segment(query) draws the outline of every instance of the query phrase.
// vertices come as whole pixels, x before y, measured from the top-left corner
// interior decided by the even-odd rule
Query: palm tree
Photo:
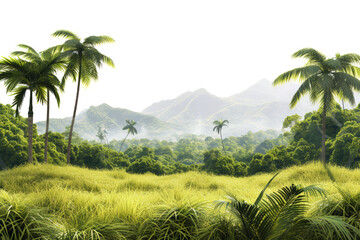
[[[120,147],[119,151],[121,151],[123,145],[126,139],[130,133],[133,135],[137,134],[137,129],[133,126],[137,124],[136,123],[134,120],[126,120],[127,125],[123,128],[123,130],[127,130],[128,131],[126,136],[122,142],[121,146]]]
[[[101,144],[104,139],[104,136],[102,130],[103,129],[99,126],[98,125],[97,135],[96,135],[100,142]]]
[[[3,58],[0,62],[0,81],[4,81],[7,93],[11,92],[14,98],[12,106],[16,106],[16,115],[18,116],[27,91],[29,91],[30,97],[28,115],[28,162],[31,163],[33,159],[32,150],[33,128],[33,95],[35,94],[36,100],[42,104],[46,102],[47,94],[47,89],[53,94],[58,102],[60,102],[60,98],[56,86],[58,80],[51,70],[48,65],[42,62],[30,61],[19,58],[10,57],[8,58]]]
[[[326,130],[326,113],[333,108],[336,103],[335,98],[339,98],[348,102],[353,105],[355,104],[355,100],[353,90],[360,91],[360,80],[356,78],[360,75],[360,68],[352,64],[360,64],[360,56],[356,54],[349,54],[341,55],[337,54],[335,58],[327,59],[326,56],[314,49],[310,48],[305,48],[295,52],[292,56],[295,58],[304,58],[308,60],[304,67],[296,68],[282,74],[275,79],[273,83],[274,86],[289,82],[290,80],[299,81],[301,84],[291,101],[290,106],[293,109],[300,99],[304,94],[309,93],[312,103],[319,102],[322,109],[322,144],[321,159],[325,165],[326,161],[325,152]]]
[[[39,53],[29,46],[28,45],[20,44],[19,47],[24,49],[26,51],[16,51],[11,54],[17,56],[24,58],[29,61],[35,62],[37,64],[42,64],[49,74],[49,77],[51,77],[53,83],[57,88],[60,87],[60,83],[59,79],[55,76],[56,72],[60,70],[64,70],[66,61],[60,52],[54,52],[50,49],[44,51]],[[49,122],[50,108],[50,92],[47,88],[47,98],[46,102],[47,106],[46,125],[45,137],[44,156],[44,162],[47,163],[48,143]],[[60,104],[60,98],[57,99],[58,107]],[[61,87],[60,89],[62,92],[63,90]]]
[[[293,184],[290,186],[281,188],[276,192],[266,195],[266,199],[263,198],[265,191],[277,174],[267,183],[253,204],[238,199],[234,196],[228,196],[228,201],[219,201],[216,205],[217,209],[223,206],[234,216],[235,222],[234,227],[238,235],[238,239],[252,239],[256,240],[277,239],[333,239],[333,237],[341,237],[338,239],[354,239],[354,235],[360,233],[358,229],[343,221],[341,217],[331,216],[322,216],[306,215],[309,208],[307,201],[307,196],[325,196],[326,192],[322,189],[314,185],[305,187]]]
[[[71,32],[66,30],[58,30],[51,36],[64,38],[67,40],[62,45],[54,47],[62,50],[69,59],[66,70],[64,74],[62,82],[64,86],[66,78],[72,78],[76,82],[77,80],[77,90],[75,103],[68,141],[67,154],[67,163],[70,164],[71,140],[76,114],[79,96],[80,87],[80,83],[83,83],[83,85],[88,86],[91,80],[98,80],[98,75],[97,68],[101,67],[103,63],[104,63],[114,68],[114,62],[108,57],[100,53],[95,47],[102,44],[115,42],[112,38],[107,36],[89,36],[82,41],[78,36]]]
[[[97,135],[96,135],[100,141],[101,144],[105,139],[106,143],[108,143],[108,140],[106,134],[107,136],[107,132],[106,129],[99,126],[98,125]]]
[[[220,136],[223,149],[223,150],[226,156],[226,153],[223,141],[222,134],[222,129],[225,125],[226,127],[228,122],[229,124],[229,121],[228,120],[224,120],[220,119],[221,120],[217,120],[212,123],[216,126],[214,126],[213,131],[217,131],[217,132]]]
[[[109,143],[107,138],[107,134],[108,134],[107,130],[104,128],[102,131],[104,138],[107,144]]]

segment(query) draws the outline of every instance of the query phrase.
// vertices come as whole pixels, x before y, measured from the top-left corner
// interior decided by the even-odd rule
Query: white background
[[[331,58],[338,52],[342,54],[353,52],[360,54],[359,13],[360,1],[292,0],[215,1],[211,0],[126,0],[116,1],[64,0],[60,1],[20,0],[20,1],[1,1],[1,22],[0,55],[6,57],[13,51],[17,50],[17,44],[27,44],[40,51],[64,41],[50,37],[51,33],[60,29],[70,30],[82,38],[92,35],[108,35],[115,39],[117,43],[99,47],[100,51],[114,60],[116,68],[103,67],[99,72],[99,80],[86,89],[81,88],[78,112],[92,105],[107,103],[112,106],[138,111],[157,101],[173,98],[186,91],[204,88],[216,95],[223,97],[238,93],[263,78],[273,81],[279,74],[296,67],[301,66],[304,62],[292,59],[291,54],[302,48],[313,47]],[[68,81],[66,91],[62,96],[60,110],[52,103],[51,117],[60,117],[71,116],[75,98],[76,86]],[[35,121],[44,120],[46,108],[37,104],[34,114]],[[12,103],[12,97],[8,96],[0,82],[0,103]],[[26,116],[29,103],[25,102],[22,108],[22,115]]]

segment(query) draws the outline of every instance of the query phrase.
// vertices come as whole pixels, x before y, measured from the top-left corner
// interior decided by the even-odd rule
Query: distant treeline
[[[71,164],[96,169],[102,169],[125,168],[128,172],[137,173],[151,172],[158,175],[178,173],[192,170],[201,171],[207,171],[215,174],[224,175],[242,176],[255,174],[259,172],[268,172],[290,166],[312,161],[320,158],[321,120],[321,112],[313,112],[305,115],[305,119],[301,121],[299,116],[288,116],[284,122],[284,129],[290,130],[280,134],[274,130],[260,131],[255,133],[249,132],[245,135],[240,137],[231,137],[224,139],[226,154],[222,152],[220,139],[190,135],[183,138],[176,142],[144,139],[131,139],[126,141],[123,148],[125,152],[118,152],[121,141],[112,140],[107,144],[101,144],[95,141],[82,140],[79,136],[73,136],[73,145],[71,151]],[[327,154],[330,162],[339,165],[351,167],[359,167],[360,153],[360,107],[350,110],[343,110],[338,106],[327,119],[326,124],[328,137],[326,143]],[[0,105],[0,169],[9,168],[27,163],[27,123],[25,118],[14,116],[15,112],[10,105]],[[66,164],[67,139],[68,131],[62,133],[49,132],[49,163],[61,165]],[[39,135],[34,124],[34,146],[33,153],[35,162],[44,162],[44,135]]]

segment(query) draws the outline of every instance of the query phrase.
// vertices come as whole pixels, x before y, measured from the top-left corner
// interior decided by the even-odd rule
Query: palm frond
[[[38,55],[37,51],[35,49],[28,45],[23,44],[19,44],[18,47],[19,47],[26,50],[26,51],[35,55]]]
[[[356,104],[355,103],[355,99],[354,95],[353,90],[346,81],[341,80],[336,82],[337,85],[335,93],[336,93],[339,98],[348,102],[352,105]],[[338,76],[337,79],[341,79],[341,76]]]
[[[111,67],[114,67],[114,63],[113,63],[112,59],[102,54],[94,48],[92,47],[88,48],[87,47],[85,52],[84,50],[84,57],[89,59],[97,65],[97,67],[101,67],[103,63],[104,63]]]
[[[350,54],[338,55],[337,54],[336,59],[340,61],[343,66],[348,66],[354,64],[359,64],[360,62],[360,55],[352,53],[348,53]]]
[[[246,239],[266,239],[266,237],[269,233],[270,219],[266,215],[258,206],[250,204],[245,201],[239,201],[236,197],[232,195],[227,195],[228,201],[217,201],[214,209],[219,209],[223,207],[229,211],[240,223],[241,231]]]
[[[297,58],[303,58],[308,59],[310,63],[320,64],[324,62],[326,58],[327,57],[315,49],[309,48],[304,48],[296,52],[292,55],[292,57]]]
[[[278,76],[273,82],[273,86],[275,86],[283,84],[288,82],[292,80],[302,82],[308,78],[321,72],[321,68],[317,66],[313,65],[309,66],[307,66],[299,68],[296,68],[292,70],[286,72]]]
[[[40,56],[32,53],[20,51],[15,51],[10,54],[17,57],[21,57],[29,61],[40,62],[41,60]]]
[[[7,73],[0,74],[0,78],[4,76],[5,75],[9,75],[5,82],[4,81],[4,85],[6,88],[6,92],[8,93],[13,91],[18,85],[22,85],[27,81],[21,73],[20,74],[17,72],[10,72],[12,73],[7,72]]]
[[[301,98],[303,96],[307,93],[308,93],[312,92],[313,88],[312,89],[312,84],[318,77],[317,75],[313,75],[307,79],[301,84],[299,88],[295,93],[290,103],[290,108],[294,108]]]
[[[16,88],[11,95],[14,96],[13,102],[12,105],[13,107],[16,106],[16,116],[19,116],[19,110],[20,110],[23,103],[23,101],[25,97],[26,92],[28,89],[28,87],[24,86],[20,86]]]
[[[334,73],[335,78],[337,79],[341,79],[341,81],[345,81],[348,85],[348,86],[356,91],[360,91],[360,81],[359,79],[348,74],[347,73],[337,72],[338,73]]]
[[[279,173],[279,172],[275,174],[268,182],[262,190],[254,203],[254,205],[258,205],[262,199],[263,196],[266,190],[269,186],[271,183]]]
[[[83,43],[87,45],[89,45],[94,46],[103,44],[108,43],[114,43],[115,41],[114,39],[108,36],[90,36],[86,38],[85,38]]]
[[[336,103],[334,95],[330,90],[321,90],[319,94],[319,100],[320,98],[319,105],[321,110],[321,112],[324,107],[324,105],[326,109],[331,111],[336,105]]]
[[[303,191],[305,195],[305,196],[310,197],[319,197],[317,196],[326,197],[327,195],[327,191],[322,188],[321,188],[316,185],[308,185],[310,186],[303,187]]]
[[[80,38],[75,34],[67,30],[58,30],[55,32],[50,36],[57,37],[61,37],[67,39],[75,39],[80,40]]]
[[[301,218],[294,224],[288,228],[286,232],[281,236],[281,239],[292,239],[293,236],[301,236],[305,239],[335,239],[346,239],[350,240],[352,239],[356,239],[355,236],[360,236],[360,230],[343,221],[341,217],[333,216],[310,216],[312,217]],[[313,231],[309,231],[310,228]]]
[[[41,86],[37,85],[33,90],[35,94],[37,102],[40,102],[42,104],[46,103],[47,99],[47,91],[45,87],[40,85]]]
[[[48,88],[49,92],[51,92],[54,96],[57,102],[58,107],[60,107],[60,98],[57,88],[54,86],[49,86]]]

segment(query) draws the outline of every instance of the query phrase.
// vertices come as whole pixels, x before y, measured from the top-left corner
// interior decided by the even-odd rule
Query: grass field
[[[268,181],[275,173],[240,178],[210,175],[205,173],[192,172],[163,176],[156,176],[151,174],[139,175],[129,174],[121,170],[92,170],[68,166],[41,165],[39,164],[20,167],[0,172],[1,199],[3,206],[14,205],[19,212],[34,208],[42,214],[30,213],[43,218],[51,219],[52,225],[44,224],[49,231],[56,232],[57,239],[110,239],[115,236],[107,237],[114,225],[102,224],[118,222],[117,226],[122,228],[115,231],[121,231],[125,234],[117,237],[139,239],[140,234],[146,240],[149,236],[144,232],[149,232],[149,224],[144,224],[150,219],[160,219],[164,213],[171,214],[176,208],[178,212],[186,211],[186,217],[190,217],[190,222],[195,220],[188,214],[194,209],[205,218],[210,219],[219,214],[214,210],[214,201],[224,199],[228,192],[252,203]],[[281,171],[271,184],[267,191],[269,193],[287,185],[293,184],[309,185],[316,184],[328,191],[328,195],[336,198],[338,194],[336,187],[330,180],[322,164],[318,163],[313,163],[305,165],[294,167]],[[330,167],[338,183],[341,188],[353,194],[360,192],[360,170],[350,170],[338,167]],[[320,199],[312,198],[310,202],[318,201]],[[42,222],[35,217],[36,221]],[[184,232],[189,230],[184,228]]]

